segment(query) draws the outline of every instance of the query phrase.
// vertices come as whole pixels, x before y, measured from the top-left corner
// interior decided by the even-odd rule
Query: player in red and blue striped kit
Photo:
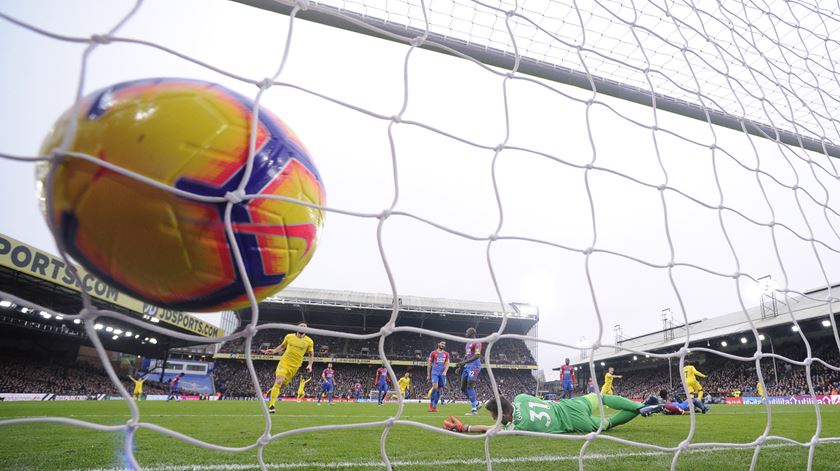
[[[573,395],[572,392],[573,392],[575,380],[574,367],[570,365],[570,358],[565,358],[565,364],[560,366],[560,377],[562,388],[562,398],[567,399],[571,399]]]
[[[318,396],[318,405],[320,405],[322,397],[326,394],[327,396],[329,405],[332,405],[334,385],[334,379],[335,371],[332,363],[328,363],[327,367],[322,371],[321,380],[321,389]]]
[[[465,415],[474,415],[478,412],[479,404],[475,388],[477,379],[481,369],[481,362],[482,346],[481,342],[475,341],[467,341],[464,360],[460,363],[456,369],[456,373],[462,366],[461,379],[461,389],[470,401],[472,407],[470,412]],[[475,339],[477,330],[471,327],[466,330],[465,337]]]
[[[437,348],[430,353],[427,366],[427,377],[431,383],[432,390],[430,398],[429,412],[437,412],[437,404],[441,394],[441,389],[446,387],[446,376],[450,364],[449,359],[449,353],[445,351],[446,341],[439,341]]]
[[[378,405],[382,405],[388,391],[388,383],[390,380],[388,370],[384,366],[377,369],[376,372],[374,382],[377,388],[378,394]]]
[[[356,381],[353,387],[353,390],[355,402],[359,402],[360,399],[362,394],[362,384],[358,381]]]
[[[174,399],[177,401],[180,400],[179,396],[180,382],[184,375],[182,371],[170,381],[170,391],[168,396],[166,400],[168,401]]]

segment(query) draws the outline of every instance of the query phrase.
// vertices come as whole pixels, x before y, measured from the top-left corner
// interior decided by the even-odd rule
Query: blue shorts
[[[445,387],[446,385],[446,377],[442,372],[440,373],[434,373],[434,371],[431,375],[431,383],[433,386],[436,385],[441,388]]]
[[[330,382],[322,382],[321,388],[321,392],[332,392],[334,389],[334,384]]]
[[[465,365],[461,375],[461,379],[465,378],[469,381],[476,381],[481,370],[481,364],[475,365]]]
[[[572,391],[573,389],[573,384],[571,380],[564,380],[562,383],[562,390],[565,391]]]
[[[386,382],[380,382],[382,383],[377,383],[377,388],[379,392],[387,391],[388,390],[388,386]]]

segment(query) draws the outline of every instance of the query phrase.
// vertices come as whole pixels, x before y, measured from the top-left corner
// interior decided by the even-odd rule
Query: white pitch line
[[[393,415],[372,416],[364,415],[324,414],[286,414],[281,411],[275,416],[275,419],[290,418],[328,418],[369,419],[383,419],[393,417]],[[168,417],[263,417],[262,413],[252,414],[223,414],[209,413],[179,414],[148,412],[141,411],[141,417],[163,418]],[[60,416],[72,418],[91,417],[122,417],[127,418],[131,414],[72,414]],[[443,418],[447,416],[446,410],[437,415],[428,414],[418,415],[409,415],[403,414],[400,419]],[[713,408],[709,415],[745,415],[744,411],[730,411]],[[42,418],[55,416],[9,415],[0,415],[0,420],[18,418],[29,418],[33,417]],[[800,410],[774,410],[771,414],[802,414]],[[748,415],[766,415],[765,411],[750,411]],[[458,416],[465,416],[462,414],[448,414]],[[704,415],[697,411],[696,416]],[[830,411],[820,411],[825,413]]]
[[[345,418],[363,420],[382,420],[393,417],[393,415],[371,416],[360,415],[308,414],[285,414],[279,413],[273,416],[275,420],[286,418]],[[141,412],[141,419],[146,417],[155,418],[180,417],[206,417],[210,418],[221,417],[263,417],[263,414],[217,414],[213,413],[207,414],[160,414],[149,412]],[[127,418],[131,415],[127,413],[125,414],[71,414],[58,417],[78,418],[85,417],[120,417]],[[400,415],[400,419],[433,418],[445,419],[448,415],[441,414],[435,415],[404,415]],[[55,416],[10,415],[8,416],[0,416],[0,420],[16,418],[40,418],[57,417]],[[449,414],[459,416],[464,414]]]
[[[385,464],[381,461],[353,462],[317,462],[267,463],[265,468],[273,470],[288,470],[314,468],[323,469],[385,468]],[[260,465],[254,464],[204,464],[182,465],[160,465],[144,467],[145,471],[241,471],[260,470]],[[472,458],[470,459],[428,460],[420,461],[398,460],[390,460],[393,467],[422,467],[427,469],[442,466],[486,464],[484,458]],[[504,458],[506,457],[493,458],[491,463],[498,464],[521,463],[567,462],[578,461],[578,455],[544,455]],[[648,451],[647,452],[613,453],[590,453],[585,455],[584,461],[597,460],[609,460],[638,457],[651,457],[671,455],[675,452]],[[752,449],[729,447],[711,447],[686,450],[682,453],[699,453],[742,451],[752,451]],[[86,468],[72,471],[127,471],[127,468]],[[783,443],[766,445],[761,448],[778,448],[799,446],[792,444]]]

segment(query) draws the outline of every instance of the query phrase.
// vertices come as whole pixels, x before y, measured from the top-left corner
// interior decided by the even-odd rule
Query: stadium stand
[[[9,297],[0,298],[0,394],[38,394],[68,396],[108,396],[117,394],[116,388],[106,374],[100,358],[93,352],[92,343],[85,330],[83,322],[65,317],[60,313],[77,313],[83,308],[79,291],[83,289],[89,292],[94,308],[119,312],[172,331],[214,337],[222,334],[222,330],[192,315],[159,309],[132,298],[107,286],[90,274],[70,275],[63,260],[51,254],[0,234],[0,246],[15,257],[0,260],[0,291],[29,301],[25,302]],[[165,359],[176,349],[190,347],[191,343],[167,336],[161,336],[143,326],[103,317],[96,320],[95,329],[120,380],[129,392],[134,388],[127,376],[142,369],[139,360],[144,358]],[[158,375],[150,375],[142,388],[145,394],[162,394],[167,392]],[[204,385],[208,378],[195,377],[183,384]],[[183,394],[195,392],[182,387]]]
[[[0,393],[37,393],[75,396],[112,395],[117,393],[97,358],[80,362],[80,351],[89,350],[92,344],[81,324],[6,300],[0,307]],[[305,318],[310,326],[363,334],[375,333],[388,321],[392,307],[391,296],[303,289],[288,289],[261,304],[261,321],[293,324]],[[425,327],[460,336],[470,327],[477,327],[480,336],[497,331],[503,316],[499,304],[411,297],[403,297],[401,303],[400,326]],[[189,343],[167,337],[151,342],[155,335],[145,329],[103,318],[98,333],[124,385],[131,390],[127,375],[142,370],[141,364],[125,364],[119,359],[178,359],[178,350],[192,347]],[[373,370],[379,366],[378,340],[347,339],[315,335],[316,358],[333,361],[338,372],[337,396],[350,397],[355,380],[362,382],[366,394],[372,387]],[[42,307],[55,312],[77,312],[81,307],[77,286],[63,282],[60,277],[45,279],[32,267],[0,266],[0,290],[34,301]],[[537,391],[532,371],[536,369],[535,345],[516,339],[501,339],[494,346],[490,357],[498,384],[503,391]],[[385,353],[395,366],[398,376],[408,369],[413,372],[413,383],[407,395],[411,398],[423,397],[429,387],[425,374],[425,362],[438,339],[409,332],[396,332],[386,338]],[[244,342],[237,339],[223,344],[216,355],[212,377],[217,391],[228,397],[254,398],[253,388],[240,359]],[[93,298],[95,306],[133,315],[180,332],[196,333],[165,317],[166,313],[139,304],[139,311],[132,311],[138,304],[123,294],[109,295]],[[537,335],[538,314],[527,305],[509,304],[504,309],[515,314],[508,321],[506,333]],[[265,330],[259,332],[252,345],[254,352],[279,344],[286,331]],[[265,358],[255,362],[262,387],[267,389],[272,382],[276,359]],[[1,235],[8,243],[57,265],[61,262],[56,257]],[[146,394],[167,393],[158,373],[151,374],[143,387]],[[449,375],[450,399],[463,399],[453,367]],[[462,359],[464,344],[450,341],[447,348],[454,363]],[[490,398],[489,380],[485,370],[478,382],[479,397]],[[317,379],[307,386],[307,395],[314,395],[319,385]],[[297,387],[297,378],[283,394],[291,395]],[[315,366],[316,376],[325,365],[320,363]],[[93,278],[87,283],[94,288],[98,282]],[[243,324],[248,321],[247,313],[241,313]]]
[[[0,306],[0,392],[45,393],[64,395],[107,395],[117,393],[98,361],[79,361],[79,351],[92,345],[81,325],[5,300]],[[390,317],[392,298],[385,295],[299,289],[288,289],[260,304],[262,322],[294,323],[306,319],[310,326],[361,334],[377,333]],[[801,330],[793,331],[788,316],[768,315],[753,308],[748,313],[763,337],[762,350],[799,361],[807,357],[801,335],[805,335],[812,347],[811,356],[836,366],[840,359],[827,322],[816,301],[827,293],[818,291],[793,301]],[[399,326],[426,327],[460,337],[467,327],[477,327],[481,337],[499,329],[502,308],[498,304],[410,297],[400,299]],[[317,376],[326,361],[334,361],[337,372],[336,396],[352,397],[352,383],[360,381],[366,394],[372,387],[373,372],[379,365],[378,340],[348,339],[314,335],[316,354],[315,379],[307,387],[307,395],[313,396],[319,387]],[[614,383],[617,393],[638,399],[664,388],[681,394],[676,361],[639,357],[622,350],[601,352],[594,359],[599,381],[610,365],[625,377]],[[63,282],[59,277],[45,278],[31,266],[0,266],[0,290],[37,302],[43,308],[57,312],[76,312],[81,308],[77,286]],[[716,355],[697,351],[687,357],[709,377],[702,380],[707,395],[713,400],[753,393],[758,380],[754,361],[731,361]],[[506,338],[496,342],[489,358],[502,393],[538,390],[532,371],[536,368],[535,343]],[[747,358],[755,353],[754,339],[741,312],[691,323],[691,347],[710,347]],[[399,377],[407,370],[413,372],[409,399],[422,398],[428,389],[424,363],[438,339],[400,330],[386,337],[385,352]],[[114,321],[104,320],[100,338],[111,355],[164,359],[188,343],[166,337],[158,343],[146,341],[153,333]],[[241,359],[244,342],[240,338],[222,345],[215,358],[214,388],[227,397],[254,398],[253,388]],[[806,395],[808,391],[804,367],[765,357],[761,363],[768,396]],[[683,346],[686,326],[677,326],[619,342],[619,346],[654,353],[671,353]],[[536,336],[539,316],[526,305],[510,304],[503,308],[515,314],[509,318],[506,333]],[[160,313],[145,316],[146,307],[133,311],[135,304],[106,290],[102,297],[94,297],[95,306],[143,317],[148,322],[166,322]],[[834,395],[840,388],[840,373],[815,362],[810,367],[815,394]],[[286,331],[264,329],[254,339],[252,352],[278,345]],[[272,383],[276,359],[262,358],[254,361],[263,389]],[[9,245],[59,267],[61,262],[50,255],[1,235]],[[590,373],[587,358],[574,362],[578,369],[578,391],[582,391]],[[478,393],[483,399],[492,396],[486,369],[478,380]],[[148,394],[166,393],[165,386],[156,382],[152,374],[143,389]],[[449,375],[449,398],[463,399],[453,370]],[[463,343],[447,342],[454,363],[463,358]],[[113,332],[133,330],[133,336],[114,339]],[[296,378],[282,394],[291,396],[298,385]],[[183,333],[192,331],[171,321],[167,326]],[[118,367],[121,377],[137,368]],[[96,290],[97,280],[87,280],[88,286]],[[558,386],[550,384],[541,389],[548,391]],[[244,323],[249,320],[245,311],[241,313]],[[127,377],[121,380],[130,389]]]
[[[80,321],[74,322],[59,313],[78,313],[83,307],[79,291],[83,289],[88,293],[95,308],[121,313],[175,332],[210,337],[223,335],[222,330],[193,315],[160,309],[130,297],[108,286],[90,274],[70,275],[63,260],[59,257],[0,234],[0,246],[17,258],[0,260],[0,291],[30,301],[29,305],[10,299],[0,299],[0,335],[4,346],[22,351],[35,351],[52,350],[52,355],[60,354],[73,356],[78,347],[92,345]],[[167,336],[161,336],[141,326],[107,318],[101,318],[97,320],[99,339],[108,351],[133,354],[153,358],[165,358],[171,349],[189,346],[189,342]]]
[[[697,368],[709,377],[700,379],[706,394],[713,398],[730,397],[754,392],[758,381],[754,363],[739,362],[734,363],[716,355],[708,356],[699,354],[696,358]],[[613,384],[617,393],[628,397],[643,398],[662,389],[668,389],[678,394],[682,392],[676,364],[672,366],[670,381],[667,364],[641,370],[629,369],[623,370],[624,377]],[[773,374],[772,362],[766,359],[761,362],[768,396],[809,395],[803,367],[793,366],[787,363],[777,366],[777,376]],[[840,372],[834,371],[815,363],[812,367],[811,377],[816,395],[824,395],[835,394],[840,388]],[[830,347],[821,353],[814,353],[830,364],[837,364],[840,358]],[[794,358],[797,352],[795,348],[777,350],[777,354]]]
[[[67,364],[61,364],[52,361],[7,353],[0,356],[0,393],[34,393],[77,396],[116,395],[117,391],[101,366],[96,364],[78,361]],[[143,385],[144,394],[166,394],[166,385],[150,377]],[[128,378],[121,378],[123,385],[130,391],[134,386]]]
[[[270,298],[260,304],[260,322],[295,324],[303,319],[312,327],[362,334],[376,333],[389,319],[392,307],[391,296],[307,289],[287,289],[278,295]],[[401,309],[400,320],[397,326],[425,327],[461,337],[468,327],[477,327],[479,337],[495,332],[501,323],[502,316],[499,304],[411,297],[400,298]],[[337,376],[336,396],[352,397],[352,383],[361,382],[366,395],[372,388],[374,370],[380,366],[378,339],[351,339],[314,335],[316,364],[313,370],[315,379],[306,386],[307,396],[315,395],[319,387],[318,376],[328,360],[333,362]],[[407,370],[412,372],[412,386],[407,394],[409,398],[424,397],[429,388],[425,367],[429,353],[436,348],[438,338],[398,330],[385,338],[384,351],[399,377]],[[508,392],[536,391],[537,385],[532,372],[537,368],[534,354],[537,346],[518,339],[503,338],[494,344],[489,359],[500,388]],[[227,397],[253,397],[254,390],[242,360],[244,343],[240,338],[223,344],[214,358],[216,363],[214,372],[217,390]],[[508,320],[506,332],[535,336],[539,317],[528,305],[510,304],[504,308],[515,315]],[[446,341],[453,365],[448,376],[450,399],[464,399],[454,369],[454,363],[463,359],[465,343]],[[288,330],[260,330],[252,342],[252,353],[279,345]],[[256,355],[255,364],[262,388],[267,389],[272,383],[277,359]],[[483,371],[478,383],[478,395],[484,399],[492,396],[487,372]],[[280,394],[290,397],[296,393],[298,382],[297,378]],[[248,319],[248,311],[239,312],[244,326]]]
[[[778,358],[764,357],[760,364],[766,388],[766,396],[809,396],[805,367],[783,360],[804,361],[808,356],[803,337],[807,339],[811,348],[811,356],[831,365],[840,364],[840,357],[824,304],[819,301],[827,295],[826,290],[816,290],[801,297],[788,300],[795,310],[799,325],[792,325],[789,317],[759,306],[749,309],[747,313],[758,330],[763,354],[774,353]],[[662,389],[669,389],[677,396],[684,395],[680,381],[678,359],[665,360],[617,349],[601,349],[592,359],[599,385],[607,368],[613,367],[622,378],[613,384],[618,394],[633,398],[643,398]],[[758,379],[755,360],[739,361],[699,350],[694,350],[685,358],[709,377],[699,379],[710,401],[723,401],[727,398],[756,394]],[[689,349],[710,348],[733,355],[750,358],[757,352],[756,339],[744,317],[743,311],[695,322],[688,326],[691,333]],[[684,346],[687,326],[673,325],[663,330],[619,341],[620,347],[659,354],[672,354]],[[811,364],[810,376],[816,395],[836,395],[840,387],[840,372],[826,367],[818,360]],[[582,391],[590,376],[589,358],[582,358],[573,364],[577,367],[578,391]],[[547,384],[544,390],[554,392],[560,388],[558,381]]]

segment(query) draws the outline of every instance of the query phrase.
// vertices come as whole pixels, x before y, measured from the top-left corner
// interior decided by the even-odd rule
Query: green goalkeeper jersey
[[[592,416],[591,400],[585,396],[557,402],[546,401],[527,394],[521,394],[516,396],[512,402],[514,409],[512,422],[506,425],[505,430],[515,430],[557,434],[579,432],[585,433],[597,430],[600,419]]]

